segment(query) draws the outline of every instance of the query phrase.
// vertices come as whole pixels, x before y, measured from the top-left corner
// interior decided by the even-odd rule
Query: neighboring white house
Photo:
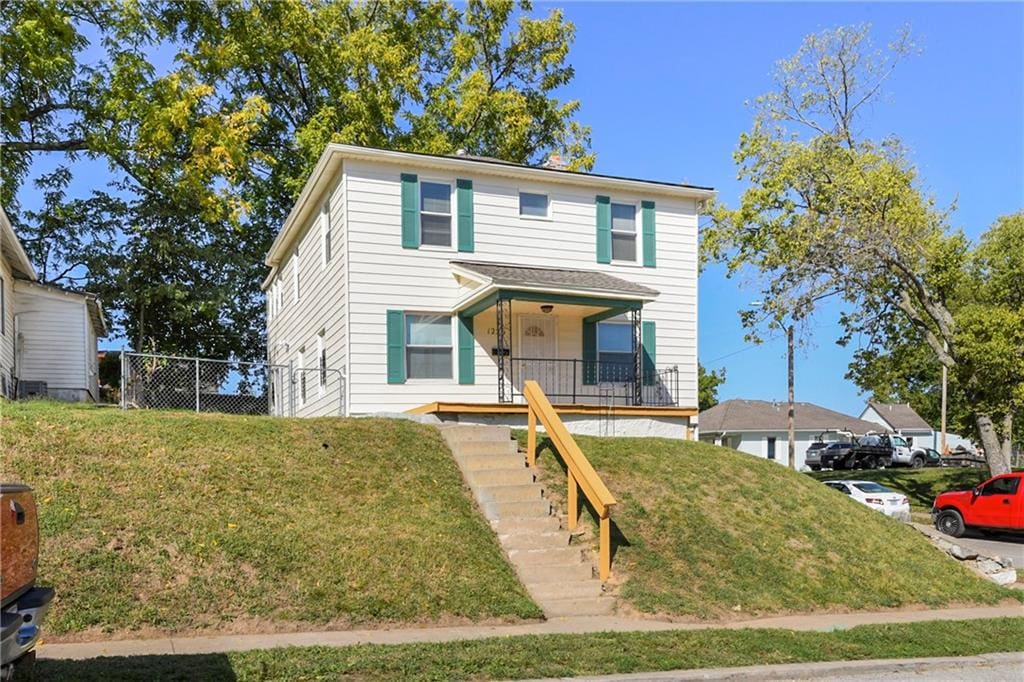
[[[37,275],[15,234],[5,213],[0,209],[0,326],[0,393],[6,397],[41,395],[63,400],[84,401],[99,400],[97,340],[108,332],[100,303],[95,295],[40,283]]]
[[[332,144],[325,150],[267,256],[268,360],[286,369],[274,395],[275,412],[302,416],[412,411],[465,421],[523,423],[525,412],[520,391],[524,379],[538,379],[571,428],[579,432],[687,434],[697,411],[697,238],[699,209],[715,192],[709,188],[572,172],[554,166],[532,167],[471,156],[438,156]],[[343,402],[336,390],[345,376]]]
[[[788,466],[788,402],[733,399],[718,404],[700,413],[700,440],[736,449],[749,454],[774,460]],[[846,441],[849,434],[861,435],[867,432],[880,430],[877,424],[863,420],[806,402],[797,402],[794,410],[796,468],[803,468],[806,452],[812,443]]]
[[[884,429],[903,435],[912,445],[925,447],[938,448],[939,434],[908,404],[888,404],[870,400],[860,416],[861,419],[881,425]]]
[[[915,447],[929,447],[938,451],[942,450],[942,433],[934,429],[908,404],[888,404],[870,400],[861,415],[862,419],[876,423],[887,429],[902,435]],[[950,451],[959,449],[973,452],[977,449],[970,439],[955,433],[947,432],[945,436],[946,449]]]

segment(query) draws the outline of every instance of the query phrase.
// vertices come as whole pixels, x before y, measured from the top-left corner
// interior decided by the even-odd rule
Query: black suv
[[[820,452],[819,462],[822,469],[834,469],[837,460],[842,461],[854,446],[854,443],[844,442],[846,443],[837,443],[830,444]]]

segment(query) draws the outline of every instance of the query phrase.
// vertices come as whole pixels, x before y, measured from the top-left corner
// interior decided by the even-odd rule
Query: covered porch
[[[658,297],[657,291],[602,272],[455,261],[451,269],[465,291],[454,308],[457,319],[460,362],[472,358],[481,375],[475,382],[494,381],[495,406],[514,408],[524,404],[523,389],[525,380],[536,380],[553,403],[560,406],[576,406],[585,411],[604,408],[633,412],[642,408],[685,408],[680,405],[679,368],[656,365],[656,327],[653,321],[643,319],[643,306]],[[491,362],[478,363],[481,348]],[[469,368],[462,367],[459,375],[465,375]]]

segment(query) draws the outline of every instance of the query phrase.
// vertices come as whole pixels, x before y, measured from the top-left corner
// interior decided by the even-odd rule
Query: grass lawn
[[[709,444],[670,439],[577,437],[577,441],[620,503],[611,517],[621,536],[612,562],[613,580],[620,583],[620,596],[639,611],[710,618],[831,609],[855,610],[922,604],[932,606],[961,602],[991,603],[1020,594],[980,579],[934,547],[917,532],[866,507],[806,476],[773,462]],[[537,459],[552,493],[564,498],[564,473],[549,448]]]
[[[56,587],[57,601],[45,624],[50,634],[147,629],[178,631],[203,628],[270,631],[292,623],[333,625],[540,617],[540,612],[517,580],[487,524],[475,510],[455,464],[436,430],[406,421],[379,419],[290,419],[114,409],[35,401],[0,404],[0,480],[21,480],[35,487],[40,509],[41,541],[40,582]]]
[[[485,680],[575,676],[749,665],[867,659],[973,655],[1020,650],[1024,625],[1022,617],[966,621],[941,621],[891,625],[871,625],[833,632],[798,632],[782,630],[723,630],[530,636],[437,644],[369,645],[339,648],[290,648],[211,655],[153,656],[66,661],[44,660],[37,662],[38,679],[124,682],[162,680],[254,681],[317,680]]]
[[[874,481],[907,495],[914,512],[929,512],[936,495],[951,490],[968,490],[990,477],[987,469],[965,468],[935,468],[919,469],[899,468],[868,470],[849,470],[812,472],[808,475],[817,480],[838,480],[849,479]]]

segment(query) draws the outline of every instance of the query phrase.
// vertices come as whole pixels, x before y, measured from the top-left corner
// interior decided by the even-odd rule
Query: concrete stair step
[[[511,431],[510,427],[474,425],[447,425],[439,427],[444,438],[450,443],[460,443],[472,441],[486,441],[511,440]]]
[[[577,547],[567,547],[512,550],[507,551],[509,558],[518,566],[538,565],[560,565],[583,561],[582,551]]]
[[[518,455],[515,454],[511,455],[470,455],[456,458],[461,467],[465,471],[488,469],[517,468],[526,468],[526,464],[524,459]]]
[[[518,485],[502,485],[480,486],[480,492],[483,499],[487,499],[497,502],[513,502],[539,500],[542,499],[542,487],[535,483]]]
[[[554,582],[536,583],[530,589],[531,596],[538,602],[550,600],[589,598],[595,598],[604,594],[601,582],[596,579],[583,580],[566,582]]]
[[[547,517],[512,519],[491,521],[491,526],[499,537],[505,535],[516,534],[537,533],[554,532],[560,530],[560,522],[555,516],[547,516]]]
[[[495,469],[479,469],[464,472],[471,486],[484,487],[495,485],[521,485],[533,483],[535,479],[535,474],[531,469],[521,466],[516,467]]]
[[[549,618],[554,617],[561,617],[606,615],[614,612],[614,600],[604,597],[594,597],[590,598],[569,598],[549,600],[544,600],[538,604]]]
[[[560,565],[556,564],[516,566],[516,570],[525,584],[531,589],[534,584],[545,583],[556,583],[567,584],[573,582],[592,579],[594,575],[594,569],[590,564],[577,561]]]
[[[498,440],[496,441],[472,441],[458,442],[450,445],[451,450],[456,456],[479,455],[516,455],[518,452],[517,442],[510,440]]]
[[[510,552],[514,550],[547,549],[554,549],[568,547],[570,534],[563,530],[547,531],[527,533],[499,534],[499,540],[504,548]]]
[[[497,518],[502,519],[512,519],[546,517],[550,515],[551,511],[550,502],[541,498],[535,500],[507,502],[497,502],[485,506],[494,509]]]

